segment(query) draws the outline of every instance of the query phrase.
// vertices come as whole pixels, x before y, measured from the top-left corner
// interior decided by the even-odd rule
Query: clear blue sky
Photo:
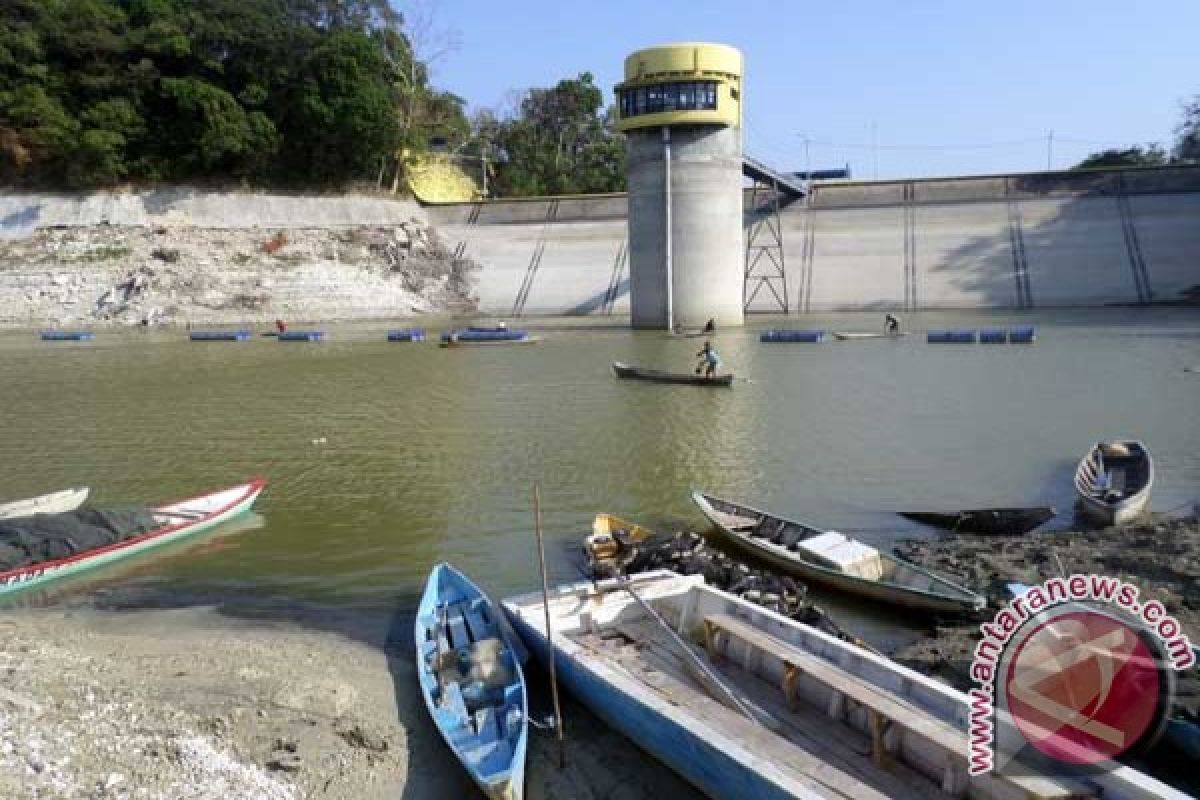
[[[1047,162],[1047,133],[1054,130],[1053,166],[1067,168],[1095,149],[1149,142],[1171,143],[1182,100],[1200,94],[1200,0],[790,0],[643,0],[506,0],[424,0],[433,3],[437,26],[455,32],[460,45],[434,62],[434,83],[467,99],[471,109],[504,106],[518,89],[548,85],[590,70],[611,103],[613,84],[620,80],[623,58],[633,49],[673,41],[717,41],[740,47],[746,60],[746,151],[783,168],[803,169],[806,136],[813,168],[850,165],[856,177],[867,178],[880,178],[1045,169]],[[409,0],[393,0],[402,13]]]

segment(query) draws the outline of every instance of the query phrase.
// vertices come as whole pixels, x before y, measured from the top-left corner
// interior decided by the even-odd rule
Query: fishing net
[[[116,543],[148,532],[160,526],[149,509],[100,510],[90,508],[55,514],[38,514],[33,516],[0,520],[0,572],[49,561],[61,559]]]

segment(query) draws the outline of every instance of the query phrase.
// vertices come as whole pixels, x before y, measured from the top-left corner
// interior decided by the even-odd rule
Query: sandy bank
[[[417,693],[411,639],[385,646],[283,624],[235,620],[205,609],[113,612],[45,610],[0,612],[0,797],[10,800],[41,798],[136,800],[373,800],[467,798],[480,796],[439,738]],[[695,791],[587,713],[568,702],[568,767],[557,770],[552,736],[531,728],[527,789],[528,798],[640,800],[658,797],[697,798]],[[530,676],[536,717],[547,704],[541,674]]]

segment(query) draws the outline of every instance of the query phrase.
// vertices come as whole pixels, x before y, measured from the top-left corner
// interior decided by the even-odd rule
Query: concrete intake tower
[[[720,44],[680,43],[642,49],[625,58],[623,82],[617,86],[617,128],[627,136],[628,227],[631,321],[634,328],[700,327],[711,318],[720,326],[743,325],[744,260],[742,178],[742,55],[737,49]]]

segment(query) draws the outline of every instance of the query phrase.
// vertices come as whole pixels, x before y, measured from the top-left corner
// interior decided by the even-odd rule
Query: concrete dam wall
[[[780,202],[782,253],[789,311],[900,309],[1013,308],[1200,301],[1200,166],[1137,170],[1057,173],[818,185],[809,198]],[[628,314],[627,204],[624,195],[498,201],[425,207],[445,244],[483,265],[478,288],[481,310],[495,314]],[[743,222],[749,232],[772,204],[760,194],[756,209],[747,191]],[[759,291],[750,310],[778,313],[780,305],[770,291]],[[755,235],[755,245],[776,244],[766,228]]]

